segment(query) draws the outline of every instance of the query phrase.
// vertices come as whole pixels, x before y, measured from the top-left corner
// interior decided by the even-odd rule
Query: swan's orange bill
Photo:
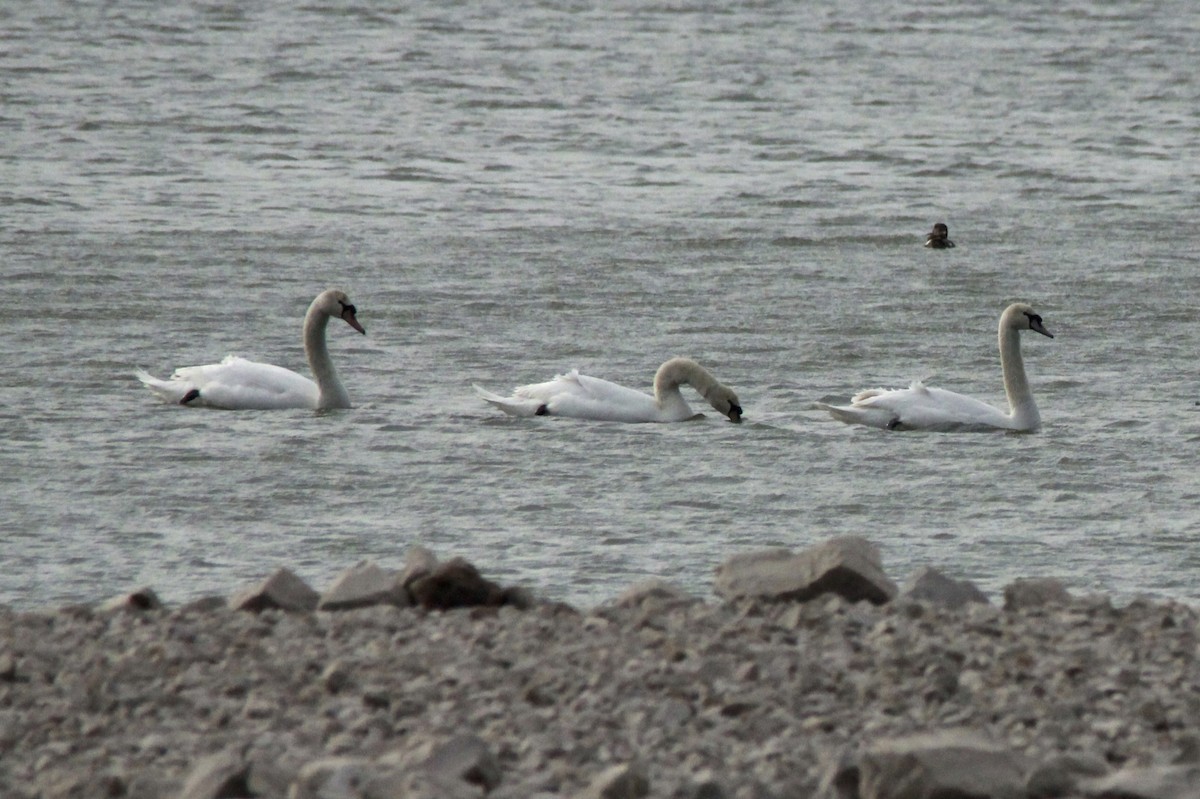
[[[342,313],[341,317],[356,330],[362,334],[367,334],[364,328],[357,320],[354,312],[347,309]]]

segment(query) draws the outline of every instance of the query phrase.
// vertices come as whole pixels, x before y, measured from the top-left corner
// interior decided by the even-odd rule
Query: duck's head
[[[927,235],[926,246],[937,248],[943,248],[953,246],[952,242],[948,240],[948,226],[944,223],[935,223],[932,229]]]

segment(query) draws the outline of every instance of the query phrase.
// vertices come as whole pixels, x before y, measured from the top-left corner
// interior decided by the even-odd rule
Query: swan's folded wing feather
[[[546,405],[548,415],[600,421],[636,423],[668,421],[657,406],[652,397],[634,391],[631,395],[607,395],[599,397],[577,392],[565,392],[552,398]]]
[[[543,413],[550,415],[601,421],[642,422],[666,421],[652,396],[602,379],[580,374],[576,369],[545,382],[521,386],[515,389],[511,397],[500,397],[477,386],[476,390],[486,401],[513,415],[528,416]]]
[[[854,398],[852,406],[877,421],[888,416],[891,420],[884,425],[892,429],[924,430],[948,432],[1005,428],[1011,426],[1011,419],[1000,410],[977,399],[943,389],[928,387],[918,381],[908,388],[888,391],[876,390],[861,393]]]
[[[570,373],[560,376],[550,383],[546,403],[547,412],[552,415],[599,421],[630,422],[645,422],[664,421],[663,415],[653,397],[642,392],[602,379],[582,374],[573,369]]]
[[[644,407],[646,402],[654,403],[653,397],[636,390],[625,387],[609,381],[582,374],[575,369],[567,373],[559,375],[547,382],[522,386],[514,389],[514,396],[549,403],[576,400],[582,403],[589,403]]]
[[[906,404],[900,413],[900,424],[916,428],[939,431],[959,431],[1004,429],[1013,427],[1013,418],[996,407],[975,398],[943,389],[924,388],[923,394],[906,397]]]
[[[315,408],[318,402],[319,392],[317,385],[310,379],[283,367],[252,361],[236,356],[228,356],[221,363],[181,368],[176,370],[171,379],[200,392],[195,403],[220,408],[255,409]]]
[[[183,382],[175,380],[164,380],[153,376],[144,370],[138,368],[134,374],[144,385],[163,401],[178,404],[183,398],[189,389]]]
[[[516,396],[504,397],[489,391],[476,384],[472,387],[480,397],[490,404],[509,414],[517,416],[534,416],[543,403],[541,400]]]
[[[570,390],[574,396],[585,396],[596,402],[621,406],[646,407],[646,403],[654,404],[653,397],[643,392],[606,380],[585,375],[573,370],[569,375],[561,376],[573,384]]]
[[[555,396],[564,392],[585,391],[578,382],[578,373],[572,369],[570,373],[559,375],[551,380],[542,383],[530,384],[519,386],[513,390],[513,397],[528,400],[535,400],[541,403],[545,403]]]
[[[915,381],[906,389],[868,389],[855,394],[848,406],[818,405],[841,421],[894,430],[962,431],[1008,428],[1012,426],[1011,418],[995,407],[970,397],[943,389],[926,386],[922,381]]]
[[[851,405],[837,406],[817,401],[814,406],[831,414],[835,419],[850,424],[859,424],[884,429],[888,429],[895,421],[895,414],[886,408],[876,408],[866,404],[855,402]],[[855,396],[854,400],[858,400],[865,392]]]

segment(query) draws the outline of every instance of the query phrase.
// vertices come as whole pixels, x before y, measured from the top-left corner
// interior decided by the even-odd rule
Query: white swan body
[[[715,408],[734,422],[741,422],[742,408],[733,390],[717,381],[710,373],[692,359],[674,358],[660,365],[654,380],[654,396],[601,379],[581,374],[576,370],[557,376],[551,381],[518,387],[510,397],[502,397],[475,385],[476,390],[483,399],[511,415],[520,416],[549,415],[591,420],[635,423],[684,421],[697,416],[680,392],[680,385],[689,384]]]
[[[344,292],[331,289],[321,293],[311,303],[304,320],[303,340],[306,356],[315,381],[285,368],[229,355],[221,363],[178,368],[168,380],[157,379],[140,369],[135,374],[150,390],[165,401],[192,407],[209,407],[225,409],[310,409],[319,410],[351,407],[349,396],[334,367],[326,343],[326,330],[329,319],[334,317],[342,319],[359,332],[365,334],[365,330],[356,317],[356,310]]]
[[[895,430],[962,431],[1009,430],[1029,432],[1040,428],[1040,417],[1026,375],[1020,349],[1020,330],[1032,330],[1048,337],[1053,338],[1043,325],[1041,317],[1027,304],[1015,303],[1004,310],[999,323],[999,346],[1005,389],[1009,405],[1008,413],[982,401],[943,389],[928,387],[916,380],[909,388],[896,390],[872,389],[857,393],[848,406],[816,405],[843,422]]]

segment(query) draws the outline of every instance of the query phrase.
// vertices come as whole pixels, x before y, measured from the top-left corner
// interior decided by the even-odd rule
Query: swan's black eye
[[[345,303],[343,301],[343,313],[348,312],[356,315],[356,309],[353,304]]]
[[[1034,314],[1026,313],[1026,315],[1029,320],[1031,326],[1038,325],[1042,325],[1042,319],[1039,314]]]

